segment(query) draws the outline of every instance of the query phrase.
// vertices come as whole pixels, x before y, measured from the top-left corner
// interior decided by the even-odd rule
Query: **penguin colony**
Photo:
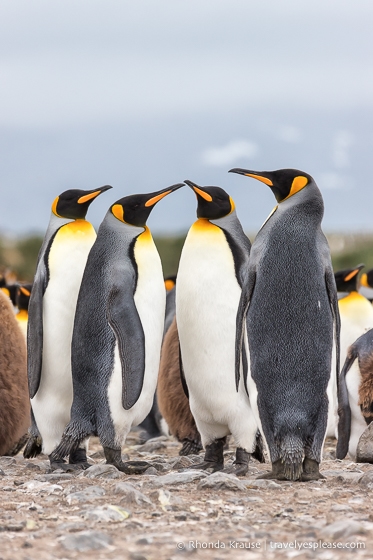
[[[33,288],[25,285],[18,293],[19,322],[25,324],[29,299],[27,344],[29,393],[31,401],[31,425],[24,457],[33,457],[42,452],[49,456],[52,468],[88,468],[87,448],[90,435],[99,436],[107,462],[127,473],[143,473],[149,465],[145,462],[122,461],[121,449],[131,428],[140,424],[157,426],[157,401],[171,433],[183,444],[180,454],[195,453],[205,447],[204,461],[194,467],[214,472],[224,468],[223,449],[230,434],[236,443],[236,461],[229,471],[241,476],[247,472],[250,456],[264,462],[264,448],[273,467],[264,478],[307,481],[322,477],[319,470],[325,436],[336,432],[337,397],[339,412],[337,457],[357,456],[358,440],[373,417],[373,335],[365,330],[373,327],[373,306],[357,292],[356,279],[361,267],[333,275],[328,244],[322,232],[323,199],[311,175],[294,169],[263,172],[235,168],[230,171],[258,180],[271,188],[277,203],[251,245],[240,224],[233,199],[220,187],[202,187],[188,180],[159,191],[123,197],[111,205],[97,233],[85,218],[90,204],[110,186],[87,191],[67,190],[54,200],[48,229],[39,255]],[[187,184],[197,198],[197,220],[190,229],[182,251],[177,279],[167,279],[167,300],[160,259],[146,222],[153,208],[162,199]],[[13,429],[9,442],[2,434],[0,453],[18,440],[26,426],[17,415],[22,428]],[[346,362],[339,375],[339,358]],[[12,416],[6,425],[17,425]]]

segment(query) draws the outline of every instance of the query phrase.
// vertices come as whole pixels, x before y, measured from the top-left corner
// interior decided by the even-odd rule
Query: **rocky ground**
[[[94,465],[86,471],[74,473],[50,472],[46,456],[27,461],[21,456],[0,458],[0,560],[59,559],[129,559],[133,560],[158,559],[236,559],[289,558],[348,559],[373,558],[373,465],[334,460],[334,441],[327,442],[321,469],[326,479],[308,483],[256,480],[257,474],[270,469],[268,464],[251,463],[249,473],[243,478],[223,473],[209,474],[187,468],[202,458],[197,456],[178,457],[179,444],[163,436],[139,446],[139,432],[132,432],[127,440],[126,458],[148,460],[152,465],[144,475],[128,476],[105,464],[101,448],[96,438],[90,441],[90,461]],[[233,448],[225,452],[227,465],[233,459]]]

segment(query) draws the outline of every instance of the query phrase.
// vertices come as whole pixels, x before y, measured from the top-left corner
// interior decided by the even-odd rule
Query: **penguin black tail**
[[[280,445],[280,458],[283,465],[283,475],[288,480],[294,481],[300,479],[303,471],[304,448],[304,444],[301,438],[290,434],[284,437]]]
[[[82,442],[92,434],[92,431],[87,430],[83,430],[81,426],[78,427],[75,423],[70,423],[66,428],[60,443],[50,456],[51,462],[58,462],[77,450]]]

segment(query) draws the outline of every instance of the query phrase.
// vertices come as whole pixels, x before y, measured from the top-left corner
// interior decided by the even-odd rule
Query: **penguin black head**
[[[353,291],[357,291],[357,277],[361,269],[366,265],[361,264],[353,268],[338,271],[334,274],[338,293],[339,292],[347,292],[349,293]]]
[[[23,284],[25,285],[21,285],[17,286],[16,301],[16,305],[20,311],[23,310],[28,310],[29,302],[31,293],[32,285],[33,284]]]
[[[52,211],[57,217],[76,220],[77,219],[84,219],[88,210],[89,206],[94,199],[102,193],[113,187],[107,185],[93,190],[85,190],[73,189],[65,191],[58,196],[54,201],[52,205]]]
[[[188,180],[183,181],[196,193],[198,203],[197,212],[197,218],[216,219],[223,218],[231,213],[236,208],[233,200],[222,188],[213,186],[201,187],[194,183]]]
[[[144,227],[149,216],[156,203],[172,192],[185,185],[182,183],[178,183],[167,188],[152,193],[131,195],[123,198],[114,203],[110,208],[111,213],[120,221],[129,225],[140,227]]]
[[[373,269],[371,269],[366,272],[366,273],[361,274],[360,282],[361,286],[363,286],[369,288],[373,288]]]
[[[311,183],[315,184],[313,179],[310,175],[299,170],[291,169],[284,169],[268,172],[260,172],[242,169],[240,168],[235,168],[228,171],[255,178],[264,183],[270,187],[278,203],[288,199],[295,194]]]

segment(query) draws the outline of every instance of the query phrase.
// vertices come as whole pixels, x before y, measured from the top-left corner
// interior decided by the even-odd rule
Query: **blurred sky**
[[[110,204],[129,193],[154,191],[188,178],[201,185],[220,185],[234,197],[238,214],[246,231],[257,232],[276,202],[268,186],[248,178],[226,173],[233,166],[263,171],[294,166],[313,175],[325,199],[324,231],[372,230],[373,188],[373,64],[373,0],[143,0],[136,2],[124,0],[1,0],[0,5],[0,233],[21,234],[46,230],[52,201],[61,192],[70,188],[92,189],[107,183],[115,187],[93,203],[87,216],[97,227]],[[195,218],[196,200],[188,186],[158,203],[147,222],[154,233],[179,233],[187,230]]]

